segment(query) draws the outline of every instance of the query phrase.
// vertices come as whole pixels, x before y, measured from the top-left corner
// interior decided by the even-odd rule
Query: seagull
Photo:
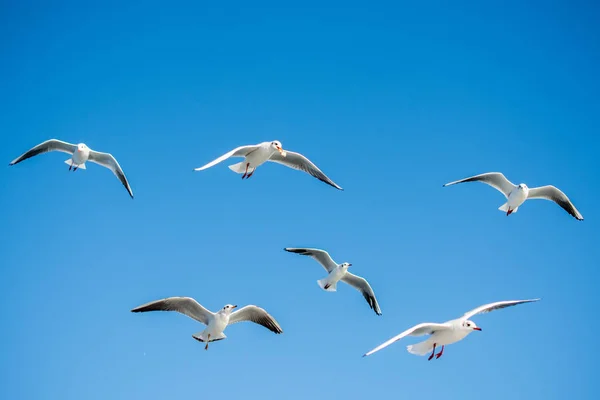
[[[276,140],[271,142],[265,142],[254,145],[241,146],[227,153],[205,165],[193,170],[200,171],[209,168],[231,157],[244,157],[244,161],[228,166],[231,170],[242,175],[242,179],[251,177],[259,166],[268,161],[276,162],[291,168],[303,171],[324,182],[340,190],[344,190],[329,178],[314,164],[307,158],[301,154],[283,150],[280,142]]]
[[[64,162],[69,166],[69,171],[75,171],[79,168],[86,169],[86,161],[94,162],[111,170],[126,188],[132,200],[133,196],[132,190],[127,180],[123,171],[115,158],[109,153],[98,152],[90,149],[85,143],[73,144],[55,139],[50,139],[32,148],[11,162],[9,167],[27,159],[46,152],[57,151],[70,154],[73,156]]]
[[[318,285],[326,291],[335,292],[337,284],[340,280],[350,285],[361,292],[370,307],[378,315],[382,315],[381,310],[371,287],[367,281],[361,277],[348,272],[348,269],[352,264],[345,262],[341,264],[337,264],[326,251],[320,249],[310,248],[284,248],[284,250],[293,253],[310,256],[321,264],[330,275],[317,281]]]
[[[507,202],[498,208],[506,213],[507,216],[512,213],[516,213],[520,205],[529,199],[544,199],[553,201],[578,220],[583,220],[583,217],[563,192],[554,186],[550,185],[533,188],[528,188],[526,184],[522,183],[516,186],[511,182],[500,172],[489,172],[445,184],[444,187],[464,182],[480,181],[489,185],[501,192],[507,198]]]
[[[273,332],[280,335],[283,332],[277,321],[263,309],[254,305],[248,305],[233,312],[237,305],[226,305],[216,313],[211,312],[198,303],[195,299],[188,297],[172,297],[150,302],[132,309],[131,312],[164,311],[175,311],[197,320],[207,326],[203,331],[193,334],[192,337],[201,342],[206,342],[205,350],[208,350],[208,346],[209,342],[218,341],[226,338],[223,332],[228,325],[243,321],[250,321],[261,325]]]
[[[501,301],[484,305],[474,309],[466,313],[461,317],[444,323],[423,323],[416,325],[394,337],[363,355],[363,357],[368,356],[407,336],[415,336],[432,335],[426,340],[417,344],[407,346],[408,352],[413,354],[422,356],[432,351],[428,359],[431,360],[435,354],[436,347],[441,345],[441,351],[436,355],[436,359],[442,356],[445,345],[451,344],[461,340],[474,331],[481,331],[481,328],[469,319],[475,315],[480,314],[487,313],[495,310],[520,304],[539,301],[541,299],[530,299],[528,300],[521,300]]]

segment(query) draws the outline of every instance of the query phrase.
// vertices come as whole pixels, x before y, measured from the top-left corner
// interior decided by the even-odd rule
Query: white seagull
[[[279,334],[283,332],[277,321],[263,309],[254,305],[247,305],[234,312],[232,312],[238,305],[225,305],[222,309],[215,313],[208,310],[198,303],[195,299],[188,297],[172,297],[150,302],[135,308],[130,311],[135,312],[160,311],[175,311],[197,320],[207,326],[203,331],[192,335],[193,338],[201,342],[206,342],[205,350],[207,350],[209,342],[225,339],[226,337],[223,333],[227,326],[242,321],[250,321],[262,325],[274,333]]]
[[[528,300],[523,300],[501,301],[484,305],[465,313],[462,317],[443,323],[423,323],[416,325],[394,337],[363,355],[363,357],[368,356],[407,336],[415,336],[432,335],[426,340],[416,344],[407,346],[407,351],[413,354],[422,356],[432,351],[428,359],[431,360],[435,354],[436,347],[441,345],[441,351],[436,355],[436,359],[442,356],[445,345],[451,344],[461,340],[474,331],[481,331],[481,329],[473,322],[468,319],[477,314],[487,313],[495,310],[520,304],[539,301],[541,299],[530,299]]]
[[[248,145],[239,147],[227,153],[207,164],[193,170],[200,171],[209,168],[231,157],[244,157],[244,161],[228,166],[231,170],[242,175],[242,179],[251,177],[259,166],[268,161],[276,162],[291,168],[303,171],[324,182],[340,190],[344,190],[330,179],[311,161],[301,154],[289,151],[283,151],[280,141],[274,141],[270,142],[265,142],[254,145]]]
[[[86,161],[94,162],[111,170],[126,188],[132,199],[133,197],[132,190],[127,180],[123,171],[115,158],[109,153],[98,152],[91,149],[83,143],[73,144],[55,139],[50,139],[32,148],[11,162],[9,167],[34,156],[48,152],[55,151],[71,154],[71,157],[64,162],[69,165],[69,170],[75,171],[79,168],[86,169]]]
[[[575,207],[567,196],[559,189],[551,185],[533,188],[529,188],[523,183],[515,185],[506,178],[502,173],[496,172],[489,172],[445,184],[444,187],[464,182],[480,181],[489,185],[501,192],[506,197],[507,202],[498,208],[506,213],[507,216],[518,211],[519,206],[529,199],[544,199],[553,201],[578,220],[583,220],[583,217]]]
[[[290,252],[310,256],[321,264],[330,275],[317,281],[318,285],[326,291],[335,292],[337,283],[342,281],[350,285],[361,292],[371,309],[378,315],[382,315],[381,310],[371,287],[367,281],[361,277],[348,272],[348,269],[352,264],[345,262],[341,264],[337,264],[326,251],[320,249],[310,248],[285,248],[284,250]]]

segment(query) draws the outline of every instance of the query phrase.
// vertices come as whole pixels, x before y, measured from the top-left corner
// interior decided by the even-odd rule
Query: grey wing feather
[[[279,324],[266,310],[254,305],[247,305],[232,313],[229,319],[229,324],[245,321],[250,321],[261,325],[273,332],[279,334],[283,332]]]
[[[108,153],[99,152],[91,150],[89,156],[89,161],[96,163],[105,167],[111,170],[114,174],[121,182],[128,192],[131,198],[134,198],[132,190],[124,173],[122,169],[116,159],[112,155]]]
[[[309,256],[317,261],[325,268],[327,272],[330,272],[338,266],[331,257],[327,251],[319,249],[313,248],[284,248],[284,250],[290,252],[303,255]]]
[[[214,314],[198,303],[195,299],[188,297],[172,297],[150,302],[132,309],[131,312],[165,311],[175,311],[194,319],[206,325],[207,325]]]
[[[360,277],[348,272],[342,277],[342,280],[355,288],[360,291],[370,307],[378,315],[382,315],[381,310],[375,296],[374,292],[368,282],[364,278]]]
[[[444,187],[460,183],[478,181],[485,183],[503,193],[506,198],[515,187],[515,185],[506,178],[502,173],[496,172],[491,172],[482,174],[459,180],[447,183],[443,185]]]
[[[12,161],[9,165],[14,165],[18,163],[27,159],[43,153],[54,151],[58,151],[70,154],[73,154],[78,147],[74,144],[73,144],[55,139],[50,139],[34,147]]]
[[[488,313],[492,311],[521,304],[539,301],[541,299],[536,299],[518,300],[502,301],[496,302],[483,305],[472,310],[464,314],[462,318],[464,319],[468,319],[475,315],[479,314]]]
[[[571,215],[578,220],[583,220],[583,217],[579,211],[575,207],[565,193],[560,190],[554,186],[550,185],[534,188],[529,189],[528,195],[528,199],[543,199],[552,201],[556,203]]]
[[[286,157],[284,157],[279,153],[274,153],[268,161],[276,162],[291,168],[303,171],[324,182],[340,190],[344,190],[324,174],[317,166],[304,156],[296,152],[286,151]]]

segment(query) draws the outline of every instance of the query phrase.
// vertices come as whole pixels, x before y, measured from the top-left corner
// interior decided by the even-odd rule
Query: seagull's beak
[[[232,309],[237,307],[237,305],[234,305],[233,304]]]
[[[481,331],[483,330],[479,327],[474,327],[473,330]]]
[[[351,266],[353,265],[350,263],[348,263],[349,268]]]
[[[286,157],[286,152],[279,146],[276,147],[276,148],[280,153],[283,157]]]

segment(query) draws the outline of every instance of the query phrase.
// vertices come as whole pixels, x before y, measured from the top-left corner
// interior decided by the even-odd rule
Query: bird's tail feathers
[[[509,210],[509,208],[508,203],[504,203],[503,205],[498,208],[498,210],[505,212],[508,212]],[[511,213],[515,213],[517,212],[519,207],[515,207],[517,208],[512,209]]]
[[[318,285],[323,289],[330,292],[336,292],[336,288],[337,282],[332,284],[329,284],[326,277],[317,281]]]
[[[433,346],[431,342],[427,341],[424,341],[419,343],[407,346],[407,351],[412,354],[423,356],[429,353],[433,350]]]
[[[86,167],[85,163],[77,165],[78,164],[74,164],[72,158],[70,158],[66,160],[65,159],[65,163],[70,166],[76,167],[79,169],[86,169]]]
[[[241,174],[245,173],[246,171],[246,162],[241,162],[228,166],[228,168],[234,172]],[[251,172],[250,168],[248,172]]]
[[[199,332],[192,335],[193,338],[201,342],[206,342],[207,338],[207,334],[203,331]],[[226,337],[227,336],[222,333],[218,335],[211,335],[209,342],[212,342],[222,340],[226,338]]]

